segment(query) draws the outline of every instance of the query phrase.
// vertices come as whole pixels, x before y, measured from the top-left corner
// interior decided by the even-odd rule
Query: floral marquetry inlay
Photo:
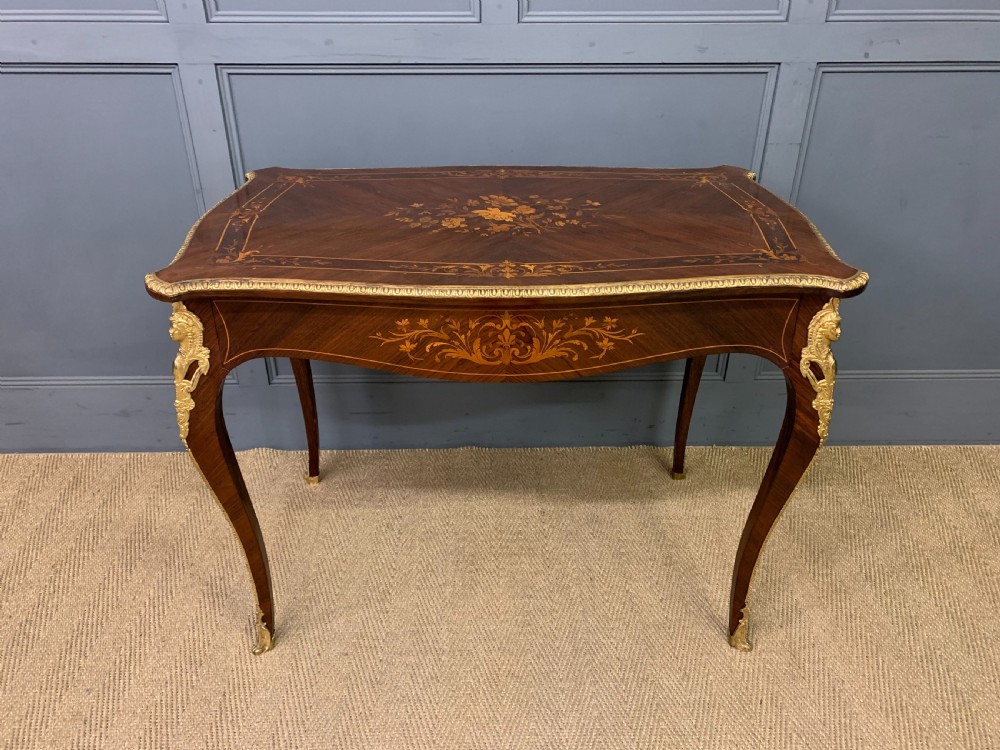
[[[409,225],[411,229],[425,229],[434,233],[445,231],[465,234],[474,233],[485,237],[507,233],[513,236],[535,234],[567,227],[588,227],[593,225],[587,219],[601,206],[600,202],[587,199],[581,200],[570,198],[546,198],[536,194],[523,198],[497,194],[490,194],[464,200],[453,198],[432,206],[417,202],[389,212],[385,215]]]
[[[394,344],[413,362],[432,356],[437,363],[449,360],[466,360],[477,364],[498,366],[527,365],[555,357],[576,362],[581,358],[601,360],[620,343],[630,343],[642,334],[635,328],[628,330],[621,326],[617,318],[606,316],[602,318],[565,316],[552,319],[506,312],[483,315],[464,321],[449,317],[432,323],[427,317],[413,321],[406,318],[396,321],[394,330],[384,334],[380,331],[371,336],[384,344]]]

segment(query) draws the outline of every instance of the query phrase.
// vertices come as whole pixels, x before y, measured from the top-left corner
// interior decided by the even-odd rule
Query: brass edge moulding
[[[809,325],[806,345],[802,350],[800,364],[800,372],[809,382],[817,394],[812,404],[819,416],[818,431],[821,446],[826,441],[833,405],[833,394],[836,372],[836,363],[831,350],[831,343],[839,338],[841,334],[839,308],[839,298],[832,298],[814,316]],[[819,377],[813,368],[815,364],[820,370],[823,377]]]
[[[372,296],[426,298],[505,299],[567,298],[589,296],[610,296],[667,292],[713,291],[736,289],[785,288],[819,289],[844,293],[863,288],[868,282],[868,274],[862,270],[845,279],[800,274],[695,278],[663,281],[643,281],[613,284],[590,284],[526,287],[412,286],[340,282],[247,278],[243,279],[201,279],[168,283],[151,273],[144,278],[148,290],[163,297],[176,298],[188,293],[234,291],[289,292]]]
[[[173,302],[169,333],[171,338],[179,344],[179,350],[174,360],[173,367],[175,386],[175,405],[180,438],[186,448],[189,428],[189,416],[195,405],[193,394],[201,377],[209,371],[210,350],[203,344],[204,329],[200,319],[180,302]],[[188,378],[192,365],[196,365],[194,370]]]

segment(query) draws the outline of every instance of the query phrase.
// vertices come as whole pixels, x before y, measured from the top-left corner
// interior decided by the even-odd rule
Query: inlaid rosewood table
[[[840,336],[838,302],[863,291],[868,275],[841,262],[807,217],[757,184],[754,175],[736,167],[680,170],[485,167],[358,170],[262,169],[197,222],[172,264],[145,279],[151,296],[172,303],[170,336],[180,344],[174,367],[177,418],[181,437],[235,529],[245,551],[258,601],[256,654],[271,649],[275,623],[270,575],[262,533],[226,430],[221,401],[225,375],[238,364],[260,357],[290,357],[306,422],[309,481],[319,480],[317,418],[309,359],[315,359],[458,381],[517,382],[556,380],[605,373],[671,359],[686,358],[671,475],[683,479],[685,442],[700,377],[707,355],[734,352],[757,354],[780,367],[787,382],[787,408],[777,443],[737,546],[727,630],[731,646],[748,651],[746,600],[755,565],[769,531],[827,436],[836,369],[829,344]]]

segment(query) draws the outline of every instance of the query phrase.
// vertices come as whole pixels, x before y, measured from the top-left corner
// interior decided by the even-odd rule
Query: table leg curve
[[[253,650],[256,655],[272,649],[274,633],[274,618],[271,579],[266,551],[259,523],[228,435],[222,408],[222,387],[226,372],[219,368],[202,380],[195,396],[195,404],[191,412],[187,443],[191,455],[229,520],[243,549],[257,598],[257,643]]]
[[[319,444],[318,421],[312,372],[309,359],[290,358],[303,415],[307,440],[308,462],[307,481],[311,484],[316,484],[320,481],[319,466]]]
[[[739,650],[748,651],[753,648],[747,637],[747,596],[757,561],[771,530],[813,459],[821,443],[818,433],[816,413],[811,404],[815,395],[805,380],[797,375],[786,374],[788,385],[788,398],[785,416],[779,437],[763,479],[746,521],[736,555],[731,590],[728,633],[730,645]]]
[[[758,559],[771,530],[827,436],[832,409],[836,367],[830,346],[840,335],[839,299],[830,299],[809,318],[808,327],[800,328],[796,339],[802,347],[799,362],[787,362],[782,369],[786,382],[787,395],[786,410],[779,436],[763,479],[746,521],[736,555],[732,582],[728,629],[730,646],[747,652],[753,648],[747,636],[748,617],[746,600]]]
[[[675,434],[672,465],[670,474],[673,479],[680,480],[685,478],[684,462],[688,434],[695,401],[702,374],[706,361],[706,355],[700,355],[686,359]]]
[[[180,437],[229,520],[243,549],[257,597],[257,644],[253,651],[258,654],[271,649],[274,635],[274,617],[270,572],[261,530],[229,438],[222,409],[222,392],[225,379],[232,366],[225,366],[225,346],[220,339],[210,307],[202,301],[192,302],[189,310],[183,301],[173,302],[169,335],[180,345],[173,364],[175,387],[175,406]]]

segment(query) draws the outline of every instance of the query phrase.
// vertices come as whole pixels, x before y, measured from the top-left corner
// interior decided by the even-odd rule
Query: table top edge
[[[582,174],[589,172],[614,173],[733,172],[756,183],[757,174],[743,168],[725,165],[696,169],[683,168],[533,167],[492,166],[350,169],[290,169],[282,167],[268,167],[246,172],[246,182],[213,205],[192,225],[173,259],[165,268],[145,276],[147,291],[156,299],[171,303],[186,298],[207,298],[245,293],[263,298],[274,292],[286,297],[295,293],[312,298],[334,298],[340,296],[398,298],[425,300],[551,300],[665,294],[682,294],[724,292],[728,295],[742,291],[779,290],[795,292],[826,292],[835,297],[851,297],[861,293],[869,281],[869,274],[845,264],[812,221],[797,206],[786,204],[806,223],[823,250],[852,274],[846,276],[800,273],[774,273],[600,282],[530,286],[425,285],[339,280],[297,279],[242,276],[191,278],[168,282],[158,275],[170,268],[185,255],[199,227],[206,218],[263,173],[395,173],[475,169],[529,170],[540,172],[566,169]]]
[[[265,295],[269,292],[294,293],[327,297],[354,296],[405,298],[428,300],[519,300],[570,299],[698,292],[732,292],[764,289],[827,292],[836,297],[856,296],[864,289],[870,278],[865,271],[857,271],[848,278],[840,278],[818,275],[788,274],[768,274],[726,277],[711,277],[665,280],[542,286],[479,286],[457,285],[421,286],[322,281],[254,278],[232,278],[198,279],[175,282],[164,281],[154,273],[147,274],[145,281],[148,292],[157,299],[172,302],[188,297],[211,297],[217,294],[240,292]]]

